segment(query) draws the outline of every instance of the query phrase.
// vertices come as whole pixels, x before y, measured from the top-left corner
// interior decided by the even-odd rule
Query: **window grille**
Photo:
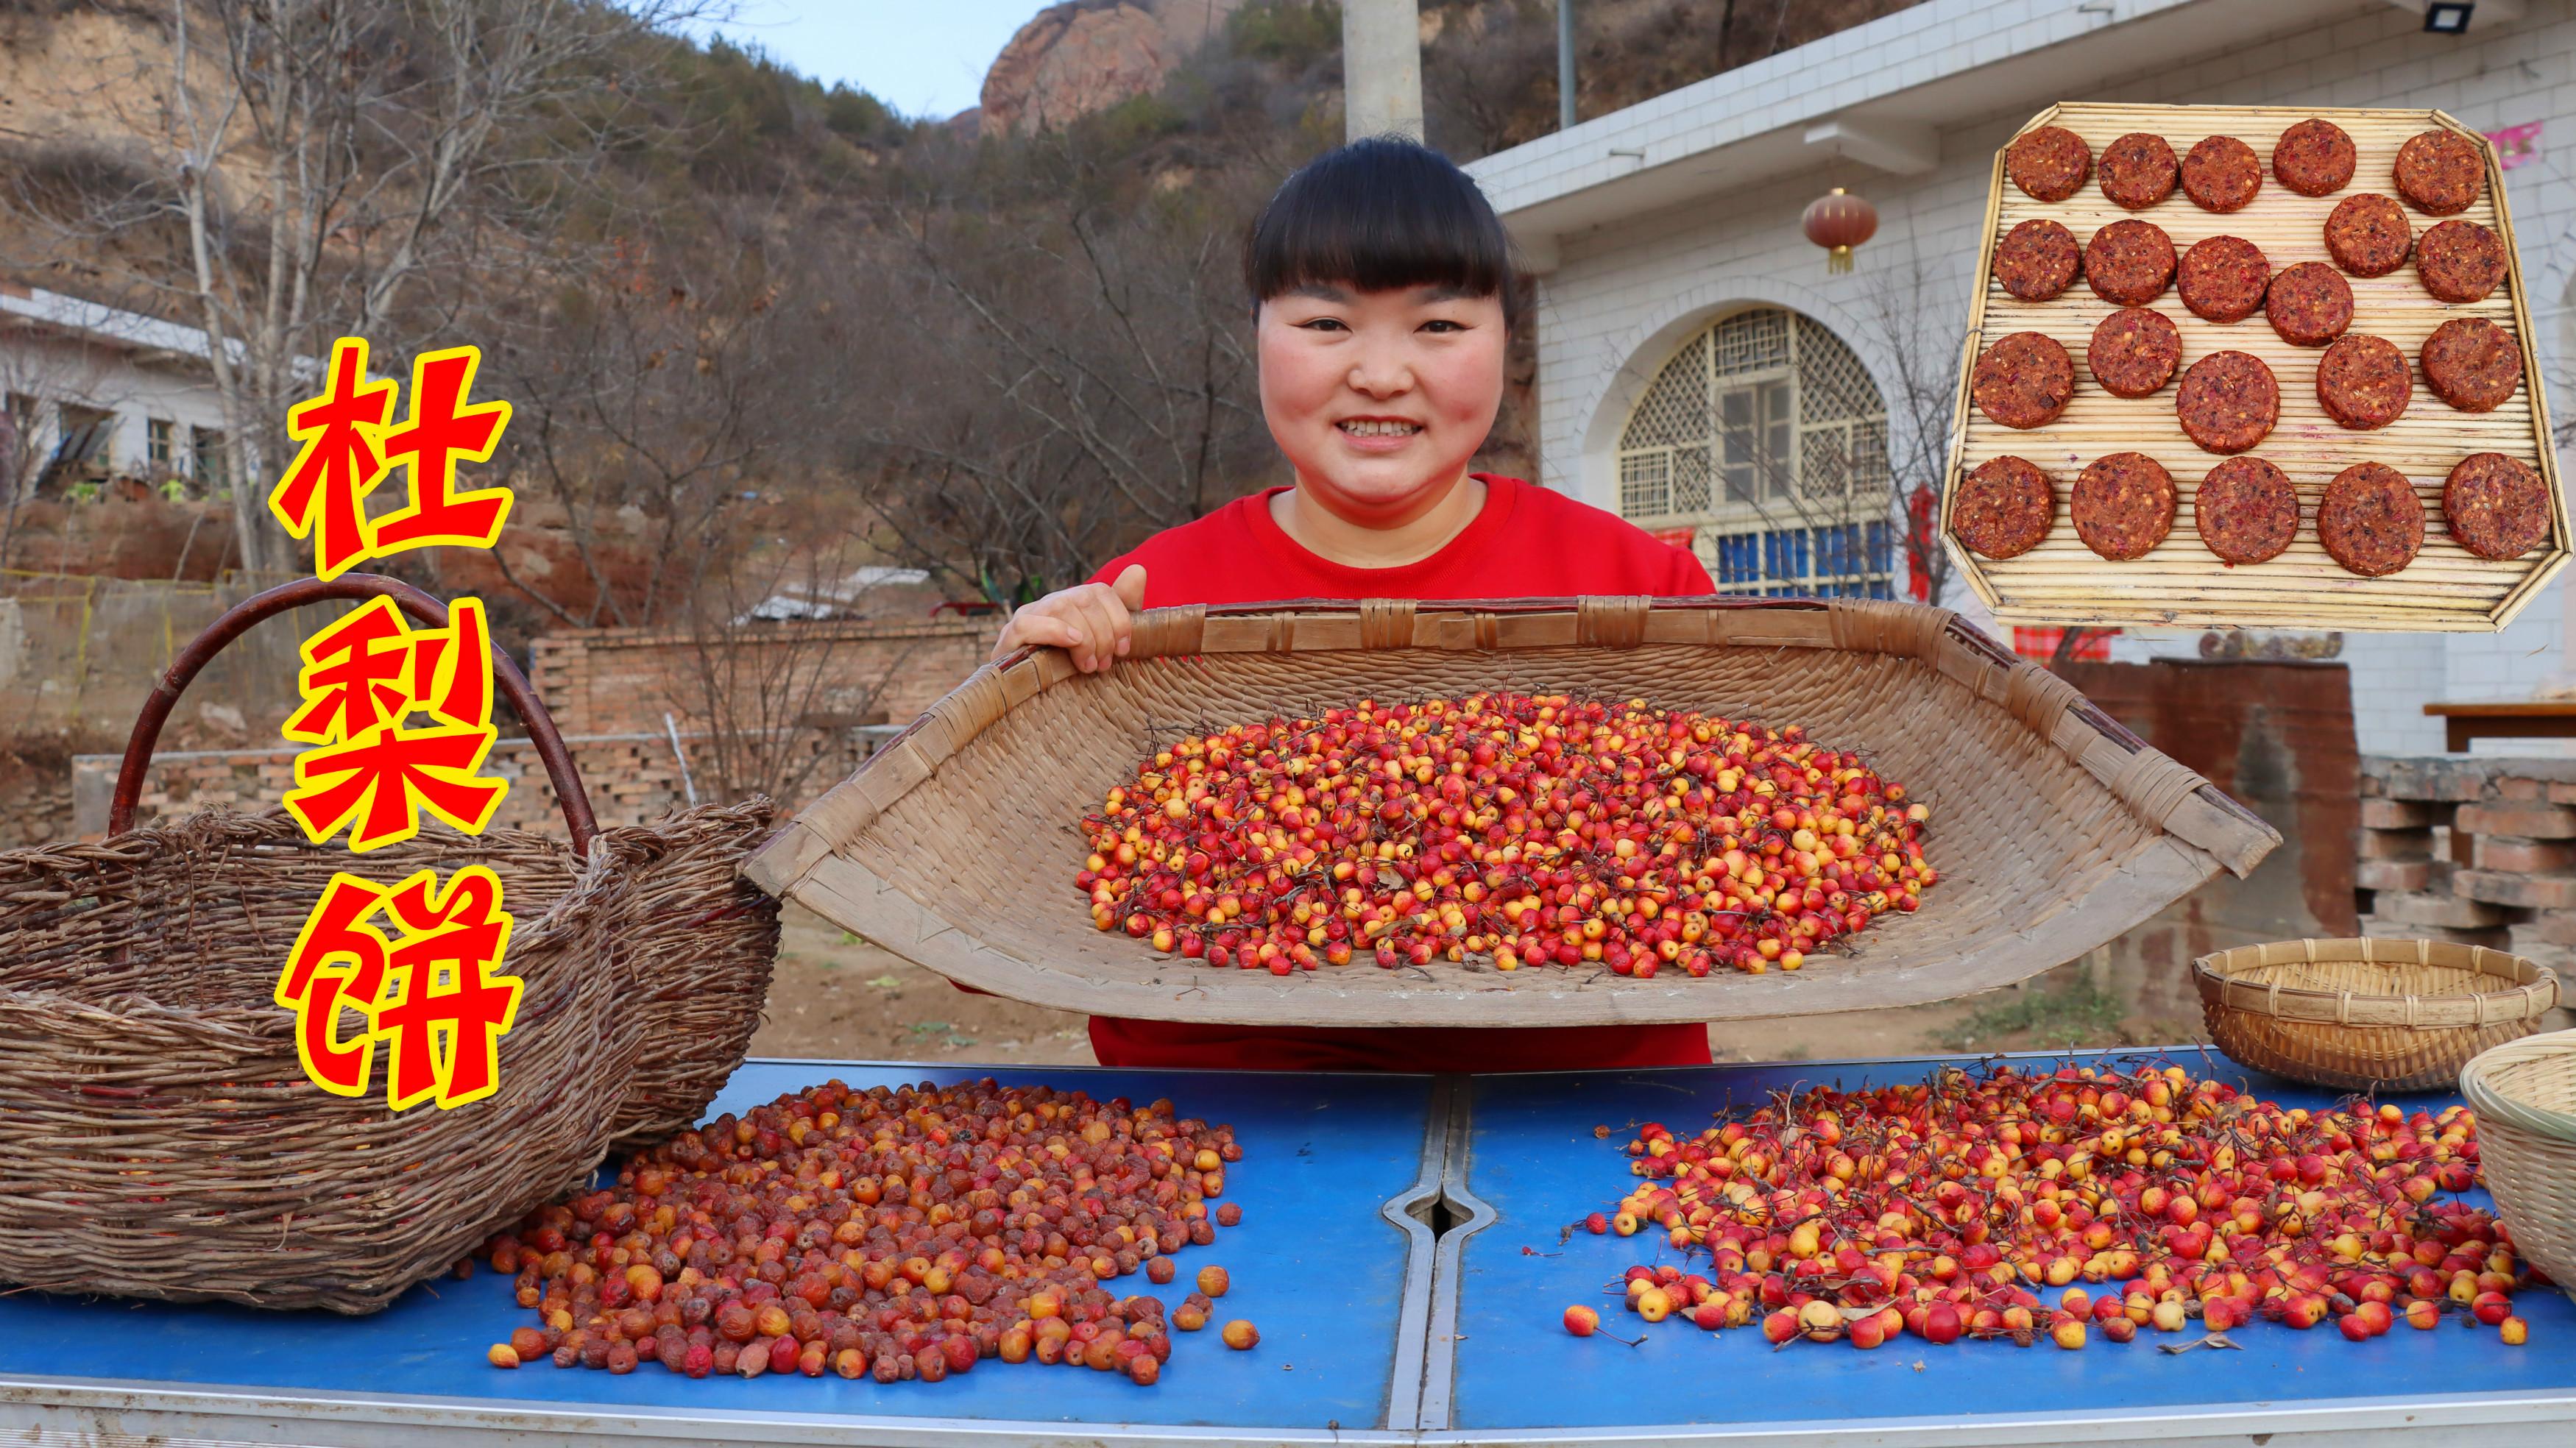
[[[1622,516],[1663,531],[1689,527],[1721,592],[1888,597],[1893,593],[1893,503],[1884,401],[1858,356],[1823,324],[1781,308],[1757,308],[1730,315],[1693,334],[1662,363],[1634,406],[1619,439],[1617,501]]]

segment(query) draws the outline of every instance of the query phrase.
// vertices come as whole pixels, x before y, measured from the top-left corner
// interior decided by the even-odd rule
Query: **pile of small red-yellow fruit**
[[[1151,758],[1084,823],[1093,851],[1076,877],[1099,930],[1121,929],[1164,952],[1283,975],[1368,954],[1383,968],[1486,956],[1499,968],[1596,963],[1620,975],[1798,970],[1812,951],[1890,911],[1911,912],[1937,876],[1920,851],[1927,812],[1853,754],[1817,748],[1795,727],[1780,730],[1646,704],[1495,693],[1390,707],[1367,701],[1314,718],[1236,726],[1183,739]]]
[[[2523,1281],[2506,1229],[2486,1212],[2436,1197],[2479,1182],[2474,1116],[2456,1104],[2436,1116],[2355,1101],[2317,1113],[2253,1100],[2221,1081],[2143,1065],[2128,1073],[2074,1067],[2030,1075],[2004,1065],[1981,1077],[1947,1068],[1926,1085],[1807,1092],[1684,1140],[1651,1123],[1626,1148],[1643,1183],[1610,1214],[1587,1219],[1592,1233],[1661,1230],[1673,1246],[1708,1250],[1707,1273],[1638,1265],[1624,1275],[1625,1305],[1650,1323],[1677,1314],[1708,1330],[1758,1323],[1771,1343],[1842,1340],[1866,1350],[1908,1333],[1941,1345],[1968,1337],[2083,1348],[2091,1332],[2126,1343],[2141,1331],[2221,1333],[2258,1317],[2306,1330],[2328,1321],[2353,1341],[2463,1313],[2517,1346],[2529,1335],[2509,1296]],[[1564,1324],[1579,1337],[1602,1331],[1594,1309],[1571,1307]],[[2037,1292],[2065,1289],[2052,1309]]]
[[[542,1319],[487,1354],[501,1368],[536,1359],[625,1373],[650,1360],[683,1375],[786,1373],[938,1381],[988,1358],[1088,1366],[1152,1385],[1172,1351],[1163,1301],[1147,1294],[1117,1298],[1103,1284],[1140,1270],[1156,1286],[1174,1280],[1173,1253],[1241,1220],[1236,1204],[1211,1205],[1239,1151],[1231,1128],[1175,1117],[1168,1099],[1144,1106],[986,1079],[955,1085],[853,1090],[837,1080],[701,1127],[624,1163],[615,1186],[541,1208],[483,1249],[493,1271],[515,1275],[517,1301]],[[1223,1267],[1208,1266],[1168,1326],[1201,1329],[1229,1284]],[[1228,1347],[1250,1348],[1259,1338],[1251,1322],[1234,1321],[1220,1331]]]

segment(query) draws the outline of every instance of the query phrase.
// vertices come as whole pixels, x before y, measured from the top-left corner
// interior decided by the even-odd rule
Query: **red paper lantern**
[[[1802,228],[1809,241],[1830,251],[1829,272],[1846,273],[1853,269],[1852,250],[1874,235],[1878,222],[1876,210],[1867,200],[1847,193],[1844,188],[1836,187],[1807,206],[1802,219]]]

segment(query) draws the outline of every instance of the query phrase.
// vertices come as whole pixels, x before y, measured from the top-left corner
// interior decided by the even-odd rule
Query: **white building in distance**
[[[0,463],[0,497],[68,496],[122,477],[158,484],[185,479],[203,493],[225,489],[224,411],[212,378],[207,339],[202,330],[50,291],[0,282]]]

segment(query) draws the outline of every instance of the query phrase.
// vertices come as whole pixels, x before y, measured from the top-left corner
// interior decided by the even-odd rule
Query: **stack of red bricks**
[[[2355,892],[2364,936],[2442,939],[2506,949],[2560,972],[2564,983],[2576,984],[2576,759],[2364,759]]]

